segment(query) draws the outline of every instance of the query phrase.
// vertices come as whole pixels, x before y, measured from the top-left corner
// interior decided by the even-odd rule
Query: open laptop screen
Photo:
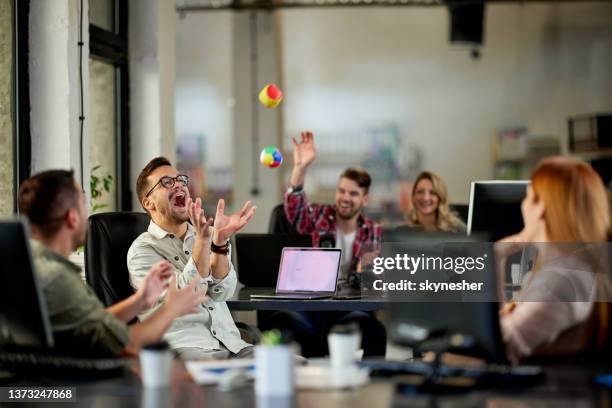
[[[341,250],[334,248],[284,248],[282,254],[276,292],[280,293],[284,292],[305,291],[335,293],[337,278],[339,270],[341,254]]]

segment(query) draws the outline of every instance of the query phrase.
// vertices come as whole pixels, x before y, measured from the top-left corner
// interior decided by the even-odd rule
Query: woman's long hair
[[[438,197],[439,201],[436,213],[436,229],[440,231],[457,232],[462,224],[461,220],[450,210],[448,202],[448,195],[446,186],[442,179],[435,173],[428,171],[422,171],[417,177],[413,185],[411,199],[412,203],[412,207],[407,216],[407,223],[411,226],[421,226],[416,209],[415,202],[415,195],[417,187],[420,181],[426,179],[432,183],[434,193]]]
[[[545,204],[545,218],[548,237],[551,242],[607,242],[608,233],[610,228],[610,214],[609,203],[605,187],[600,177],[591,166],[583,162],[563,157],[554,157],[542,160],[534,172],[531,179],[532,187],[537,199],[543,199]]]
[[[566,243],[586,243],[581,252],[578,245],[573,246],[587,258],[595,273],[596,293],[592,314],[589,320],[593,325],[592,339],[598,347],[603,347],[610,335],[610,309],[609,302],[612,297],[612,287],[610,277],[610,265],[607,244],[610,228],[610,205],[608,194],[601,178],[590,165],[580,161],[562,157],[552,157],[541,161],[531,177],[532,188],[537,199],[542,199],[545,204],[544,216],[548,238],[551,243],[562,246]],[[589,245],[589,243],[602,243],[598,245]]]

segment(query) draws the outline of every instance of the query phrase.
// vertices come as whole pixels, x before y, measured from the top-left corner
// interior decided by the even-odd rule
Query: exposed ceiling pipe
[[[270,10],[284,8],[302,8],[349,7],[404,7],[408,6],[415,7],[426,7],[445,6],[449,3],[458,3],[469,4],[470,2],[477,3],[482,3],[482,0],[467,0],[463,1],[459,0],[208,0],[188,1],[178,1],[176,9],[179,14],[184,16],[186,13],[195,12],[221,10],[226,10],[265,9]],[[486,0],[485,3],[514,3],[518,4],[557,3],[581,3],[581,0]],[[592,2],[612,2],[612,0],[588,0]]]

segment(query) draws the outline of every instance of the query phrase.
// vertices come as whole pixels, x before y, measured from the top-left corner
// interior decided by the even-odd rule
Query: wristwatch
[[[301,192],[303,189],[303,185],[293,186],[290,184],[287,190],[287,191],[289,194]]]
[[[211,240],[211,252],[223,255],[228,255],[230,248],[230,241],[228,240],[225,244],[221,245],[217,245],[212,242]]]

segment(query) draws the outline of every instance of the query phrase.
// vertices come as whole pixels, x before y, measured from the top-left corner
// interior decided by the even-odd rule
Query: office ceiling
[[[580,0],[176,0],[177,13],[185,13],[199,11],[205,11],[225,9],[269,9],[284,8],[307,7],[337,7],[341,6],[346,7],[371,6],[439,6],[451,4],[457,5],[462,4],[493,3],[517,3],[521,4],[534,3],[561,3],[580,2]],[[594,0],[602,2],[610,2],[611,0]]]

